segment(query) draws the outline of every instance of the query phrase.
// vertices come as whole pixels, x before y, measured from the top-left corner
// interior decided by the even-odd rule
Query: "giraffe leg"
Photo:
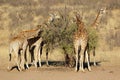
[[[29,65],[27,60],[25,60],[26,69],[29,69]]]
[[[38,47],[36,45],[34,55],[34,64],[37,69],[37,62],[38,58],[37,60],[38,56]]]
[[[89,64],[88,53],[86,49],[85,56],[86,54],[86,59],[88,67],[88,70],[91,71],[90,62]]]
[[[28,61],[27,60],[25,61],[26,69],[29,69]]]
[[[21,66],[22,70],[25,70],[24,64],[27,65],[28,68],[28,64],[26,64],[27,62],[27,54],[26,56],[27,53],[26,52],[28,44],[28,43],[26,39],[23,43],[22,50],[20,54],[21,54]]]
[[[16,53],[15,51],[14,60],[17,65],[19,71],[21,71],[20,63],[20,59],[21,55],[20,57],[18,53],[20,51],[17,51]]]
[[[11,65],[12,53],[12,48],[10,48],[9,53],[9,61],[7,69],[8,70],[10,71],[11,70],[10,63]]]
[[[42,66],[41,61],[41,54],[39,54],[38,57],[39,63],[39,67],[41,67]]]
[[[29,69],[29,66],[27,61],[26,64],[25,64],[27,69]]]
[[[95,57],[94,55],[94,66],[96,66]]]
[[[84,49],[81,49],[80,54],[80,71],[84,72],[84,67],[83,63],[84,53]]]
[[[20,55],[21,59],[21,64],[20,65],[23,71],[25,69],[24,66],[25,59],[24,58],[24,51],[21,51],[21,57]]]
[[[78,62],[79,56],[80,55],[76,54],[76,63],[75,70],[77,73],[78,69]]]
[[[41,67],[41,52],[39,47],[38,52],[38,57],[39,67]]]
[[[78,71],[78,67],[79,55],[79,49],[78,45],[75,45],[75,49],[76,57],[76,62],[75,71],[77,72]]]
[[[95,52],[95,47],[93,50],[93,54],[94,62],[94,66],[96,66],[95,55],[96,57]]]
[[[25,61],[26,69],[29,69],[28,60],[29,59],[27,59],[29,54],[26,52],[25,53]]]
[[[47,49],[46,56],[46,62],[47,66],[49,66],[48,59],[48,51]]]
[[[83,63],[83,55],[80,55],[80,71],[84,72]]]

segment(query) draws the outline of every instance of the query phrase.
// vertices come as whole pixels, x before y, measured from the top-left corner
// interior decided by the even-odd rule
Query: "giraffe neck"
[[[84,35],[86,38],[87,31],[85,27],[83,22],[81,21],[78,25],[77,23],[78,29],[76,34],[78,36],[76,37],[80,37]],[[77,38],[77,39],[78,39],[78,38]]]
[[[98,24],[99,26],[100,20],[102,15],[100,11],[99,11],[94,21],[91,26],[95,28],[97,28]]]
[[[83,37],[87,39],[87,31],[84,25],[84,21],[83,23],[79,16],[76,16],[77,22],[76,23],[78,27],[77,31],[75,33],[74,37],[76,40],[83,39]]]
[[[78,23],[78,30],[83,30],[84,28],[84,23],[82,21],[79,25]]]
[[[84,23],[77,17],[75,18],[77,18],[77,22],[78,30],[81,29],[81,31],[84,27]]]

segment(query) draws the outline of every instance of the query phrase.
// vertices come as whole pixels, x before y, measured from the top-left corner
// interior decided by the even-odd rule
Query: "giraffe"
[[[8,70],[11,70],[12,68],[11,66],[10,68],[10,63],[13,55],[13,60],[15,61],[15,65],[16,63],[19,71],[21,71],[23,68],[24,70],[24,65],[22,64],[25,64],[21,62],[24,62],[24,54],[26,50],[27,44],[28,44],[27,39],[26,39],[22,37],[16,36],[18,37],[15,37],[10,40],[9,53],[9,57],[10,57],[9,61]]]
[[[99,24],[103,15],[106,12],[106,8],[102,8],[99,11],[93,23],[91,25],[90,28],[88,28],[90,31],[88,31],[89,32],[89,36],[92,34],[92,31],[94,31],[96,33],[94,34],[96,37],[95,38],[89,37],[89,41],[91,39],[91,40],[94,40],[94,43],[96,43],[97,44],[97,41],[94,39],[98,37],[96,32],[97,32],[97,28]],[[90,51],[92,51],[93,54],[93,59],[94,59],[93,65],[96,66],[96,61],[95,61],[95,57],[96,55],[95,54],[96,45],[92,46],[92,49],[91,48],[88,54],[89,56],[90,57]],[[89,58],[89,61],[90,61],[90,58]],[[88,44],[88,46],[90,45]],[[91,30],[93,30],[91,31]]]
[[[39,60],[38,55],[39,57],[39,53],[36,49],[36,47],[39,51],[40,45],[42,42],[42,38],[40,36],[43,31],[41,27],[41,25],[38,25],[39,28],[37,29],[29,30],[20,32],[19,36],[20,35],[21,35],[25,37],[26,38],[27,38],[28,45],[26,46],[28,47],[30,52],[31,52],[32,47],[35,46],[36,46],[35,51],[36,52],[32,54],[34,55],[33,57],[31,53],[31,62],[32,60],[32,59],[35,60],[34,63],[38,63],[36,62],[37,60],[38,58]],[[26,63],[28,63],[27,60],[28,62],[27,58],[27,54],[25,55],[26,59],[25,57]],[[28,69],[30,68],[28,67],[27,67]],[[37,54],[38,56],[36,56]],[[34,59],[32,58],[34,57]],[[36,64],[35,65],[36,67]]]
[[[38,39],[35,43],[34,42],[30,48],[33,48],[34,46],[34,61],[33,62],[36,68],[37,68],[37,61],[38,61],[40,68],[41,66],[41,60],[42,48],[42,41],[43,41],[42,37],[38,37]]]
[[[11,38],[10,42],[9,51],[9,55],[10,59],[9,60],[9,64],[10,64],[12,57],[11,58],[12,54],[14,57],[13,58],[15,62],[17,65],[19,71],[21,71],[21,69],[24,69],[24,63],[25,63],[27,68],[29,68],[27,61],[26,57],[25,59],[26,51],[27,47],[29,44],[28,40],[37,36],[41,33],[42,30],[40,29],[37,29],[33,30],[25,31],[19,32],[21,33],[16,36],[12,38]],[[11,69],[9,65],[8,68],[10,71],[12,68]]]
[[[80,19],[80,15],[76,14],[76,19],[77,19],[76,23],[78,27],[77,33],[76,31],[74,35],[73,37],[74,37],[73,41],[76,55],[76,62],[75,71],[78,71],[78,66],[80,67],[80,70],[84,72],[83,63],[83,59],[84,53],[85,51],[88,66],[88,70],[91,71],[90,64],[89,66],[88,54],[86,49],[88,41],[88,34],[86,28],[85,29],[84,24]],[[80,65],[78,65],[78,63],[79,62]]]
[[[99,24],[102,17],[105,12],[106,14],[106,6],[105,8],[101,8],[98,13],[94,21],[91,25],[91,27],[94,27],[92,28],[97,29],[97,27]]]

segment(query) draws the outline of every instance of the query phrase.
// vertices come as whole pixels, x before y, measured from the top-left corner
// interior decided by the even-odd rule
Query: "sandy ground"
[[[23,71],[21,72],[17,71],[17,69],[16,68],[9,72],[8,72],[6,68],[7,68],[8,62],[8,47],[4,46],[1,47],[0,48],[0,80],[120,80],[120,55],[119,53],[120,51],[116,51],[119,49],[113,51],[105,52],[98,52],[97,56],[96,56],[98,61],[100,61],[97,66],[92,66],[92,71],[90,72],[86,69],[85,68],[85,73],[78,71],[80,72],[76,72],[75,73],[74,68],[73,68],[63,67],[65,66],[58,64],[57,66],[53,65],[56,63],[49,64],[51,65],[49,67],[45,67],[47,66],[43,64],[41,68],[40,66],[37,70],[34,66],[31,66],[29,70]],[[58,58],[57,55],[54,54],[56,58]]]
[[[85,67],[85,73],[78,71],[80,72],[76,72],[75,73],[74,68],[71,68],[65,67],[60,63],[56,66],[54,65],[55,63],[50,64],[49,68],[48,66],[47,68],[45,64],[43,64],[41,68],[40,66],[37,70],[34,66],[31,66],[29,70],[23,71],[21,72],[17,71],[17,69],[16,68],[9,72],[8,72],[6,68],[7,68],[8,62],[8,56],[7,52],[9,50],[5,47],[4,47],[0,49],[0,54],[1,52],[0,57],[0,80],[119,80],[120,78],[120,61],[119,63],[120,59],[118,54],[117,56],[115,55],[119,53],[119,51],[115,52],[110,52],[98,53],[98,57],[100,55],[102,56],[96,59],[100,61],[97,66],[92,66],[92,70],[90,73]],[[2,53],[6,53],[7,54],[2,54]],[[112,54],[113,53],[115,54]]]
[[[45,65],[40,68],[37,69],[33,66],[29,68],[31,69],[21,72],[17,71],[17,69],[13,69],[13,70],[9,72],[5,69],[1,69],[0,72],[0,78],[1,78],[0,80],[119,80],[120,78],[120,65],[113,65],[111,66],[107,65],[109,63],[103,63],[106,65],[93,66],[92,67],[92,71],[90,72],[86,69],[85,68],[85,73],[78,71],[80,72],[76,72],[75,73],[74,68],[62,67],[64,66],[60,67],[62,66],[52,66],[46,67]]]

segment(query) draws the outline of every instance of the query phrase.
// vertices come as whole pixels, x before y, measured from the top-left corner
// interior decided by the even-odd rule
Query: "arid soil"
[[[85,73],[84,73],[80,71],[76,72],[75,73],[74,68],[69,68],[64,66],[63,63],[58,63],[57,61],[57,64],[54,60],[58,60],[59,61],[58,59],[60,55],[57,55],[57,51],[55,56],[55,54],[50,54],[49,58],[53,58],[54,63],[50,63],[50,66],[48,67],[47,68],[45,64],[43,64],[41,68],[40,66],[37,70],[34,66],[31,66],[29,70],[27,70],[20,72],[15,68],[11,71],[7,71],[8,61],[9,57],[8,59],[8,47],[4,46],[3,45],[0,49],[0,80],[119,80],[120,78],[120,62],[119,62],[120,60],[119,55],[120,57],[119,53],[120,51],[118,49],[113,51],[101,52],[97,52],[96,59],[98,63],[97,64],[99,65],[95,66],[92,66],[91,64],[92,70],[90,73],[85,67]]]
[[[103,66],[102,63],[100,65],[96,66],[92,66],[92,70],[90,73],[86,68],[84,73],[80,71],[76,72],[75,73],[74,68],[71,68],[58,66],[54,67],[56,66],[51,66],[47,67],[44,65],[40,68],[37,69],[33,66],[29,68],[31,69],[21,72],[17,71],[17,69],[14,69],[11,71],[10,72],[5,69],[1,69],[0,71],[0,75],[1,79],[0,80],[119,80],[120,78],[120,65],[114,65],[110,66],[109,62],[103,62]]]

